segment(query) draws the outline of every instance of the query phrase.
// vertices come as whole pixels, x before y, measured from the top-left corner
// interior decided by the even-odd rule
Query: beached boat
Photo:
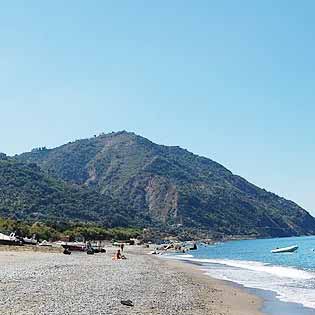
[[[273,253],[280,253],[293,252],[297,250],[298,248],[297,244],[292,246],[281,248],[277,248],[270,251]]]
[[[15,233],[11,233],[9,236],[2,233],[0,233],[0,245],[22,245],[23,242],[18,238],[15,235]]]
[[[67,249],[71,251],[86,251],[86,244],[82,242],[64,242],[60,244],[62,245],[61,246],[65,249]]]
[[[91,244],[91,248],[93,249],[94,253],[106,253],[106,249],[100,245],[98,244]]]
[[[36,237],[35,233],[32,237],[33,238],[24,237],[23,239],[23,243],[29,245],[37,245],[38,242],[36,238]]]
[[[42,241],[42,242],[37,245],[47,247],[52,247],[53,245],[53,244],[45,240]]]

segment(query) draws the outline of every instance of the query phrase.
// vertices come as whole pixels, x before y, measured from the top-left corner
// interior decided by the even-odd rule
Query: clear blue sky
[[[154,1],[24,1],[3,1],[0,11],[0,150],[11,155],[40,146],[55,147],[71,140],[92,136],[97,133],[123,130],[133,131],[161,144],[179,145],[191,151],[214,159],[238,174],[258,185],[297,202],[315,215],[315,142],[315,95],[314,91],[315,75],[315,1]]]

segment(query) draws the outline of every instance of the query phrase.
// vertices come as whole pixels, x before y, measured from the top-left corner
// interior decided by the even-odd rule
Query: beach
[[[86,255],[86,253],[74,253],[69,256],[58,253],[53,253],[22,251],[0,251],[0,263],[2,267],[0,271],[0,306],[1,314],[7,315],[72,314],[84,314],[88,315],[101,314],[152,314],[171,315],[175,314],[196,315],[258,315],[262,300],[242,289],[206,276],[195,266],[150,255],[142,247],[126,247],[125,253],[127,260],[112,261],[112,256],[116,248],[111,248],[104,254]],[[126,306],[121,304],[121,300],[131,300],[134,306]]]

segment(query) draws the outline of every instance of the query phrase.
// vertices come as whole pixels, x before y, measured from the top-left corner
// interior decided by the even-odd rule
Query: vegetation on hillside
[[[130,213],[141,226],[156,226],[169,229],[174,227],[192,229],[196,231],[207,231],[211,234],[219,233],[226,235],[284,236],[310,234],[315,233],[315,220],[303,209],[296,204],[258,187],[235,175],[221,165],[209,159],[195,155],[178,147],[169,147],[155,144],[146,139],[132,133],[118,132],[73,142],[54,149],[43,149],[17,156],[17,160],[31,163],[35,163],[50,176],[84,187],[88,187],[104,198],[111,196],[114,200],[118,200],[128,215],[125,219],[130,223]],[[112,216],[117,212],[112,211]],[[102,212],[98,212],[102,218]]]
[[[129,226],[133,219],[127,208],[121,205],[118,201],[107,195],[100,196],[100,194],[86,187],[81,187],[69,184],[48,175],[41,171],[35,163],[27,164],[19,162],[3,157],[0,161],[0,215],[3,217],[10,217],[14,219],[28,220],[34,222],[39,221],[48,222],[92,222],[97,223],[105,227]]]

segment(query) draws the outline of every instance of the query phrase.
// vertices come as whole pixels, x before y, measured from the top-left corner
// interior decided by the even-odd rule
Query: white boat
[[[36,238],[36,237],[35,233],[32,237],[33,238],[24,237],[23,239],[23,243],[29,245],[37,245],[38,242]]]
[[[53,245],[53,244],[45,240],[42,241],[42,242],[37,245],[41,246],[52,247]]]
[[[0,244],[3,245],[22,245],[22,241],[18,238],[15,235],[15,233],[11,233],[10,236],[6,235],[2,233],[0,233]]]
[[[270,251],[273,253],[280,253],[293,252],[297,250],[298,248],[297,244],[292,246],[281,248],[277,248]]]

